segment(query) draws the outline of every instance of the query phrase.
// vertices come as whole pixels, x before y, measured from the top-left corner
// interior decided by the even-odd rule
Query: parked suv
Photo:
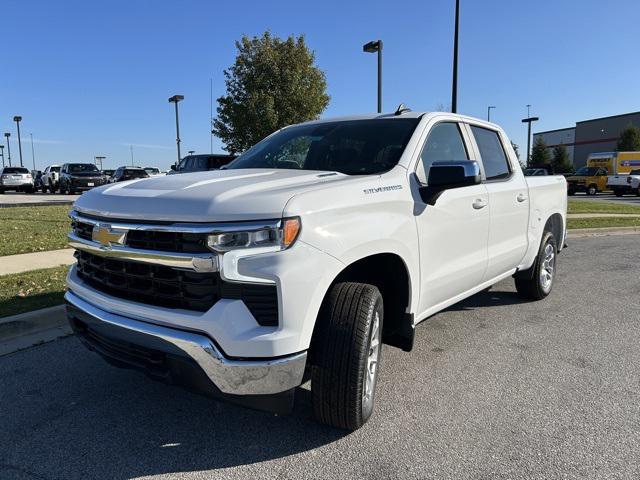
[[[107,183],[107,177],[101,173],[95,164],[89,163],[67,163],[62,166],[60,173],[59,186],[61,193],[66,193],[73,194],[79,191],[85,191],[90,189]]]
[[[33,177],[27,168],[19,167],[5,167],[0,170],[0,194],[10,190],[29,193],[34,193],[35,189],[34,188]]]
[[[297,386],[310,379],[314,414],[320,422],[351,430],[362,426],[373,412],[383,342],[409,352],[413,347],[415,326],[430,316],[511,276],[520,296],[538,301],[550,294],[557,274],[557,255],[565,245],[566,181],[561,175],[525,177],[506,133],[493,123],[450,113],[415,113],[399,108],[396,114],[362,116],[309,122],[284,128],[255,145],[225,169],[194,175],[163,176],[123,186],[98,188],[82,196],[74,205],[70,243],[77,251],[77,264],[69,271],[66,298],[69,321],[81,342],[116,365],[141,369],[154,378],[192,386],[208,394],[254,407],[283,412],[291,408]]]
[[[237,157],[233,155],[219,154],[200,154],[196,155],[190,155],[183,158],[176,168],[176,166],[171,164],[171,170],[166,174],[170,175],[180,173],[187,173],[205,171],[220,169],[222,167],[228,164]]]
[[[59,186],[59,174],[61,167],[60,165],[51,165],[46,167],[43,173],[42,180],[42,189],[43,193],[50,192],[55,193]]]
[[[149,176],[145,169],[138,167],[119,167],[111,177],[109,182],[113,183],[130,180],[144,178],[148,178]]]

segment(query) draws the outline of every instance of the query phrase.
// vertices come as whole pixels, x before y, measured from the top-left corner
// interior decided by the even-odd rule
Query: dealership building
[[[576,123],[575,127],[571,127],[534,133],[533,137],[534,143],[538,137],[542,137],[551,154],[554,147],[564,145],[567,149],[569,157],[576,169],[585,165],[589,154],[615,151],[618,140],[623,130],[630,124],[640,127],[640,112],[624,114],[581,121]]]

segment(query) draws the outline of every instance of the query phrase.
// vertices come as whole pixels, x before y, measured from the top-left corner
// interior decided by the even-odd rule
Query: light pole
[[[11,162],[10,147],[10,141],[9,143],[10,134],[9,132],[5,132],[4,135],[6,138],[8,154],[8,162],[10,167],[12,166]]]
[[[452,98],[451,105],[452,113],[457,113],[457,95],[458,73],[458,48],[459,26],[459,0],[456,0],[455,9],[455,18],[454,41],[453,62],[452,85]]]
[[[527,118],[523,119],[522,118],[522,122],[528,124],[527,137],[527,153],[526,160],[527,166],[530,166],[530,160],[531,138],[531,126],[532,122],[538,121],[540,117],[530,117],[530,109],[531,105],[527,105]]]
[[[382,112],[382,56],[383,44],[382,40],[377,40],[366,43],[363,47],[363,51],[367,53],[377,53],[377,112],[380,113]]]
[[[181,159],[180,148],[180,143],[179,124],[178,103],[184,99],[184,95],[174,95],[168,99],[169,102],[175,104],[176,131],[177,156],[177,160],[176,165],[177,166]]]
[[[32,156],[33,168],[34,172],[36,170],[35,163],[35,156],[34,151],[33,136],[31,132],[30,135],[31,144]]]
[[[20,129],[19,125],[22,118],[21,116],[14,116],[13,119],[16,123],[17,127],[18,141],[19,150],[20,166],[23,167],[23,162],[21,146],[21,142]]]
[[[103,168],[103,161],[107,158],[104,156],[95,156],[95,162],[100,164],[100,169],[102,172]]]
[[[497,107],[493,106],[488,106],[487,109],[487,121],[490,121],[491,109],[495,109]]]
[[[4,145],[0,145],[0,157],[2,157],[2,165],[3,169],[5,167],[4,152]]]
[[[188,153],[188,155],[192,155],[196,152],[193,150],[189,150]]]

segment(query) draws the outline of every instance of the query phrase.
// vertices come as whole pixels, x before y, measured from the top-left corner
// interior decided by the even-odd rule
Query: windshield
[[[160,173],[159,169],[157,168],[152,167],[148,167],[143,170],[145,171],[150,175],[155,175]]]
[[[50,171],[53,172],[59,172],[61,167],[59,166],[54,166],[50,168]]]
[[[598,169],[597,167],[582,167],[576,171],[575,175],[586,176],[595,176]]]
[[[145,170],[141,169],[139,169],[134,170],[125,170],[124,172],[124,176],[128,178],[145,178],[149,176],[147,172]]]
[[[419,118],[382,119],[339,121],[297,126],[291,127],[261,141],[228,165],[228,169],[261,168],[294,169],[324,171],[335,171],[349,175],[362,175],[379,173],[389,170],[395,166],[415,129]]]
[[[94,172],[99,173],[99,171],[95,165],[93,164],[69,164],[68,167],[68,172],[71,173],[75,173]]]
[[[4,174],[28,174],[29,172],[27,168],[15,167],[5,167],[3,171]]]
[[[640,169],[636,169],[638,170],[633,170],[628,174],[633,175],[640,175]]]

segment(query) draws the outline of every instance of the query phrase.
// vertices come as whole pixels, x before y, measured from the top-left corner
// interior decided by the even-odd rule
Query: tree
[[[549,164],[551,160],[547,145],[546,144],[541,136],[537,136],[532,148],[530,162],[529,160],[529,165],[536,165]]]
[[[238,51],[235,62],[230,68],[225,70],[226,95],[218,98],[218,117],[214,120],[212,132],[221,139],[229,153],[242,152],[273,132],[285,126],[318,118],[328,105],[330,98],[327,94],[325,74],[314,65],[314,53],[308,49],[303,36],[297,37],[289,36],[285,41],[266,32],[260,37],[244,37],[235,45]]]
[[[554,147],[552,157],[552,164],[556,173],[570,173],[574,171],[574,167],[570,160],[566,147],[563,145],[558,145]]]
[[[639,128],[631,123],[630,122],[624,130],[623,130],[617,143],[617,151],[640,151],[640,128]]]

